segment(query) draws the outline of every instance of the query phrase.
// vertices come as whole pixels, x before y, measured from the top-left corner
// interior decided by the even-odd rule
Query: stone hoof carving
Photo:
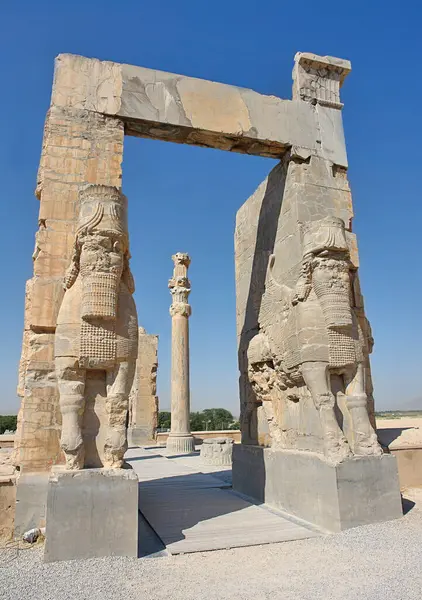
[[[63,420],[61,442],[61,447],[65,454],[67,468],[72,470],[84,468],[84,456],[85,455],[82,435],[79,426],[70,420],[66,423],[64,419]]]
[[[283,436],[275,417],[277,405],[291,390],[306,387],[318,412],[325,456],[331,462],[340,462],[352,455],[380,455],[382,451],[369,420],[365,387],[365,364],[373,342],[369,335],[365,338],[362,327],[363,319],[368,332],[370,326],[355,307],[353,292],[353,279],[355,275],[351,264],[343,220],[332,216],[303,225],[303,256],[299,275],[294,288],[279,283],[274,274],[276,257],[271,255],[266,280],[266,288],[259,315],[260,333],[251,340],[247,353],[249,379],[258,401],[265,407],[272,443],[274,447],[283,447]],[[338,420],[338,400],[341,395],[345,400],[344,417],[350,423],[345,436]],[[337,387],[333,388],[334,379]]]
[[[352,454],[347,440],[339,426],[332,408],[328,409],[323,408],[319,410],[319,415],[321,424],[324,446],[324,456],[331,462],[337,463],[353,455]]]
[[[61,446],[65,454],[67,468],[72,469],[76,469],[83,468],[84,460],[84,448],[81,424],[85,404],[84,393],[85,385],[83,371],[79,369],[76,359],[69,358],[57,357],[55,363],[56,375],[60,384],[60,406],[62,417],[62,423]]]
[[[127,441],[126,429],[118,430],[114,429],[109,432],[104,448],[104,467],[111,468],[122,468],[125,459],[123,458],[128,446]]]
[[[61,445],[66,457],[67,468],[72,469],[78,469],[83,468],[84,462],[84,447],[79,415],[71,412],[67,414],[63,412],[62,417],[62,426]]]
[[[335,462],[339,462],[351,455],[349,445],[339,425],[335,412],[335,398],[328,383],[329,379],[328,367],[326,363],[318,362],[309,362],[301,364],[301,373],[305,384],[310,392],[319,415],[324,446],[324,453],[327,459]]]
[[[69,470],[84,468],[83,418],[84,414],[86,373],[90,370],[105,374],[107,394],[106,406],[108,417],[108,429],[104,450],[104,466],[118,468],[122,465],[124,453],[127,447],[126,432],[129,393],[132,385],[137,351],[137,338],[138,334],[136,310],[133,299],[134,283],[129,267],[129,245],[127,229],[127,200],[117,188],[98,185],[89,185],[79,193],[80,206],[79,219],[71,262],[64,279],[65,295],[58,315],[55,339],[55,366],[60,396],[60,406],[63,422],[61,443]]]
[[[381,455],[383,452],[378,440],[377,436],[367,417],[367,398],[366,394],[362,394],[360,398],[357,394],[346,399],[347,407],[351,414],[351,419],[353,426],[353,451],[355,455],[363,456],[376,455]]]

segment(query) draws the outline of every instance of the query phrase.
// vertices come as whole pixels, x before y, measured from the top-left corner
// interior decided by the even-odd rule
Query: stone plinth
[[[230,438],[220,437],[204,439],[200,451],[201,460],[205,465],[226,466],[230,466],[232,463],[232,452],[234,440]]]
[[[336,465],[331,464],[312,453],[288,451],[275,451],[257,446],[235,445],[233,453],[233,489],[276,508],[281,509],[328,531],[335,532],[362,525],[395,519],[402,516],[402,510],[398,479],[397,463],[395,457],[387,454],[350,459]]]
[[[0,464],[0,544],[13,538],[16,497],[16,482],[17,476],[15,468],[10,464]]]
[[[15,536],[20,538],[27,530],[37,527],[45,527],[45,517],[47,493],[49,477],[49,473],[44,471],[38,472],[24,472],[20,474],[17,482],[15,520]]]
[[[137,557],[138,539],[138,477],[132,469],[89,469],[73,471],[55,469],[51,474],[48,486],[46,536],[44,561],[47,562],[108,556],[126,556]]]

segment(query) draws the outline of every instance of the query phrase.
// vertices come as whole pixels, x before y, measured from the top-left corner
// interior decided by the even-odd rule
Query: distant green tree
[[[6,430],[15,431],[17,426],[17,416],[15,415],[0,415],[0,434],[3,434]]]
[[[223,408],[213,408],[211,409],[204,409],[202,413],[206,430],[220,430],[228,428],[229,426],[234,420],[233,416],[231,412]]]
[[[190,425],[191,431],[198,431],[232,429],[239,429],[239,422],[234,420],[234,418],[231,412],[222,408],[214,408],[212,409],[204,409],[203,411],[193,412],[190,413]],[[167,411],[160,411],[158,419],[158,427],[162,429],[170,429],[171,425],[171,413]]]
[[[167,411],[160,411],[158,417],[158,427],[162,429],[170,429],[171,425],[171,413]]]
[[[201,431],[203,430],[205,426],[203,414],[200,412],[191,412],[190,415],[190,425],[191,431]]]

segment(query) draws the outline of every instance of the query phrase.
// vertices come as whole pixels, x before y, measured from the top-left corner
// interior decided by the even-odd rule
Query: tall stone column
[[[167,449],[177,453],[186,453],[194,451],[194,439],[190,431],[190,395],[189,372],[189,317],[191,313],[191,307],[188,303],[188,298],[190,291],[190,282],[187,276],[190,259],[189,255],[185,253],[177,253],[172,256],[174,264],[173,276],[169,281],[169,287],[172,298],[172,304],[170,308],[170,314],[172,318],[172,351],[171,374],[171,431],[167,441]]]

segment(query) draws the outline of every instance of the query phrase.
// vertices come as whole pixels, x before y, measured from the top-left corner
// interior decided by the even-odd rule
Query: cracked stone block
[[[232,463],[232,453],[234,441],[232,438],[217,437],[213,438],[204,439],[201,447],[200,454],[201,459],[204,464],[218,466],[230,466]]]

